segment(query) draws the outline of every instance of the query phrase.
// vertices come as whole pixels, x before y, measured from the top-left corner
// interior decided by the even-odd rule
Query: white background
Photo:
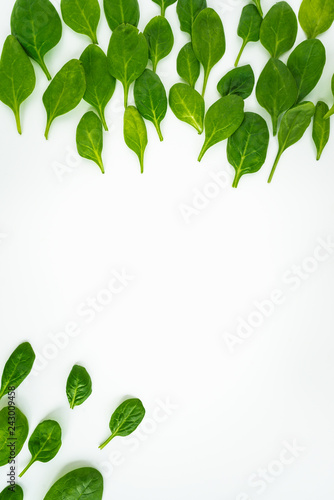
[[[29,419],[30,431],[45,417],[58,419],[63,429],[63,446],[55,459],[47,464],[35,463],[22,480],[26,500],[42,499],[53,482],[76,465],[93,465],[105,475],[105,498],[117,500],[250,500],[310,500],[334,497],[333,299],[334,285],[333,254],[319,263],[311,259],[320,239],[334,238],[333,216],[334,196],[333,139],[317,164],[310,128],[301,142],[284,153],[271,186],[266,183],[278,146],[272,137],[267,162],[258,174],[242,178],[238,190],[231,189],[232,169],[226,159],[224,142],[211,148],[200,165],[196,160],[204,138],[189,126],[177,120],[170,110],[162,125],[165,140],[161,145],[152,124],[147,122],[149,139],[143,176],[135,155],[124,144],[122,134],[122,89],[120,83],[106,112],[111,131],[105,135],[104,160],[107,173],[103,176],[95,164],[76,157],[75,127],[88,106],[83,101],[77,109],[53,123],[48,142],[43,138],[46,116],[41,99],[48,82],[36,64],[37,88],[22,107],[23,137],[18,136],[11,110],[0,103],[1,172],[0,221],[0,293],[1,367],[18,343],[29,339],[39,356],[35,371],[17,391],[17,403]],[[206,100],[208,106],[217,100],[216,82],[232,67],[241,42],[236,33],[243,0],[211,0],[208,4],[220,13],[226,30],[227,52],[211,73]],[[141,398],[147,410],[147,419],[130,440],[117,438],[101,452],[97,446],[108,437],[110,415],[126,395]],[[254,302],[268,300],[277,288],[285,300],[233,350],[228,348],[226,332],[236,336],[238,324],[257,310]],[[65,394],[66,379],[74,363],[84,364],[93,378],[94,392],[84,405],[70,411]],[[62,41],[45,59],[53,76],[67,60],[81,55],[89,40],[64,26]],[[108,285],[114,271],[128,274],[132,279],[90,322],[77,311],[89,298],[98,296]],[[174,4],[166,12],[176,37],[172,54],[158,65],[158,73],[168,89],[179,80],[175,67],[176,54],[189,37],[180,31]],[[331,106],[330,78],[333,72],[333,28],[321,37],[329,56],[323,77],[309,99],[324,99]],[[252,63],[257,78],[269,56],[260,44],[249,44],[240,64]],[[13,0],[1,4],[0,35],[1,46],[7,35]],[[141,31],[160,8],[149,0],[141,0]],[[291,463],[279,465],[283,450],[295,441],[301,449]],[[103,14],[98,33],[100,45],[106,51],[110,34]],[[259,112],[269,121],[269,115],[257,105],[254,95],[246,101],[246,109]],[[69,322],[77,323],[79,335],[73,339],[63,334]],[[268,480],[255,488],[254,483],[261,467],[269,470]],[[30,458],[26,444],[18,459],[20,471]],[[292,282],[293,266],[305,266],[302,277]],[[212,187],[213,172],[230,181]],[[185,205],[196,209],[187,223],[182,214]],[[5,487],[7,469],[0,470],[0,488]],[[262,0],[265,13],[274,2]],[[297,13],[300,0],[291,0]],[[65,345],[57,348],[53,335]],[[298,42],[306,38],[299,28]]]

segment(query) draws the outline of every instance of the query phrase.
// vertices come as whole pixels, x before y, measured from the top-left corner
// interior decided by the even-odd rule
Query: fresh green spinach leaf
[[[67,380],[66,391],[67,396],[71,409],[84,403],[92,393],[92,381],[90,376],[86,369],[79,365],[74,365]],[[88,124],[84,124],[84,129],[82,132],[87,135],[87,137],[79,138],[80,146],[84,151],[79,152],[80,155],[87,158],[87,156],[98,164],[103,172],[103,165],[98,163],[97,159],[101,160],[101,151],[99,147],[100,141],[99,133],[102,137],[102,126],[100,120],[93,112],[88,112],[83,118],[89,114],[94,116],[99,123],[99,127],[97,135],[97,140],[95,143],[92,136],[94,131],[93,127],[98,125],[93,120],[92,116],[87,117]],[[81,153],[86,152],[86,157]],[[77,143],[78,141],[78,131],[77,133]],[[96,153],[95,149],[99,149]]]
[[[238,95],[244,99],[248,98],[252,94],[255,83],[255,78],[254,73],[250,65],[245,66],[237,67],[228,72],[219,82],[217,86],[218,91],[222,96],[222,97],[233,94]]]
[[[131,150],[135,152],[138,157],[140,164],[142,174],[144,171],[144,155],[146,147],[148,143],[146,126],[144,121],[138,110],[134,106],[130,106],[125,109],[124,120],[124,139],[126,144]]]
[[[91,38],[91,39],[94,44],[98,44],[97,35],[97,29],[101,14],[100,7],[98,0],[61,0],[61,11],[64,22],[75,32],[86,35]]]
[[[51,80],[50,74],[45,64],[44,59],[45,55],[59,43],[62,35],[62,24],[58,13],[51,2],[48,0],[16,0],[13,9],[11,17],[11,32],[18,40],[29,56],[37,62],[40,66],[49,80]]]
[[[206,0],[178,0],[177,5],[177,12],[180,23],[180,27],[182,31],[186,32],[192,35],[192,31],[194,22],[199,12],[206,8],[207,4]]]
[[[206,8],[199,13],[194,22],[192,33],[192,42],[194,51],[197,58],[204,68],[204,79],[202,95],[204,97],[209,75],[213,67],[218,63],[225,53],[225,35],[222,22],[218,14],[212,8]]]
[[[314,117],[313,126],[313,130],[312,137],[317,149],[317,160],[320,160],[323,151],[329,140],[330,134],[330,120],[324,118],[328,112],[329,108],[327,104],[321,101],[319,101],[316,106]]]
[[[153,123],[157,131],[159,137],[162,142],[163,138],[160,125],[166,114],[167,110],[167,98],[165,89],[158,75],[147,68],[142,75],[136,80],[134,88],[134,96],[136,107],[142,116]]]
[[[58,500],[62,499],[71,500],[102,500],[103,492],[103,478],[100,472],[94,468],[86,467],[76,469],[68,473],[55,482],[46,495],[45,495],[44,500]]]
[[[76,59],[72,59],[63,66],[50,83],[43,96],[43,101],[47,114],[47,123],[45,133],[46,140],[48,138],[50,127],[54,119],[74,109],[81,101],[85,93],[86,88],[85,73],[82,63]]]
[[[15,407],[11,407],[11,409],[7,406],[0,411],[0,467],[8,464],[10,460],[18,456],[28,436],[29,428],[27,419],[17,406]],[[9,457],[11,451],[11,447],[8,447],[8,443],[15,441],[15,445],[14,456]],[[0,499],[1,500],[1,494]]]
[[[239,37],[242,38],[243,42],[235,63],[235,67],[237,67],[239,63],[241,57],[245,48],[249,42],[255,42],[259,41],[260,37],[260,33],[261,25],[263,20],[261,15],[257,7],[252,4],[248,4],[243,8],[240,19],[237,32]]]
[[[128,102],[129,85],[133,82],[144,72],[148,61],[148,47],[145,36],[141,33],[133,26],[129,24],[123,24],[114,30],[110,40],[108,51],[109,68],[112,76],[122,82],[124,89],[124,104],[126,109]]]
[[[200,64],[195,55],[191,41],[181,48],[177,58],[177,71],[180,77],[184,79],[190,86],[194,88],[200,74]]]
[[[258,172],[265,162],[269,143],[269,131],[266,121],[260,115],[246,111],[243,123],[228,139],[227,148],[227,157],[229,162],[235,170],[235,175],[233,187],[237,187],[242,176],[244,175]]]
[[[149,22],[145,28],[143,33],[147,41],[149,54],[149,58],[152,62],[153,67],[153,71],[156,72],[158,62],[162,59],[166,57],[171,51],[173,47],[174,43],[174,38],[172,30],[170,25],[166,18],[162,16],[156,16]]]
[[[32,464],[38,461],[45,463],[53,459],[57,454],[62,444],[61,435],[62,434],[60,425],[55,420],[46,420],[37,425],[28,442],[28,447],[32,457],[25,469],[18,476],[22,477]]]
[[[296,39],[298,27],[297,18],[293,10],[287,2],[283,1],[273,4],[273,6],[266,15],[263,20],[260,31],[260,40],[263,46],[266,48],[273,58],[278,58],[293,47]]]
[[[16,483],[14,487],[8,486],[0,493],[0,500],[23,500],[24,494],[22,488],[18,485]]]
[[[333,0],[303,0],[301,4],[298,17],[301,26],[309,39],[315,38],[322,33],[328,30],[331,26],[334,20],[334,4]]]
[[[327,119],[334,114],[334,105],[333,105],[326,114],[324,118],[325,119]],[[331,81],[331,86],[333,97],[334,95],[334,74]]]
[[[292,106],[293,106],[296,101],[298,93],[296,82],[290,71],[284,63],[277,59],[271,58],[266,65],[259,78],[256,88],[256,96],[260,105],[268,111],[272,118],[273,128],[273,133],[275,136],[277,132],[278,120],[281,114]]]
[[[3,48],[0,63],[0,100],[12,109],[14,113],[18,132],[21,134],[20,107],[23,101],[29,97],[35,88],[36,80],[35,73],[31,61],[15,37],[10,34],[6,39]]]
[[[270,183],[272,179],[279,161],[284,151],[291,146],[300,140],[309,126],[315,111],[315,106],[310,102],[304,102],[288,110],[284,115],[281,122],[278,134],[279,146],[279,150],[274,163],[268,182]]]
[[[215,102],[208,110],[205,117],[205,141],[199,156],[198,161],[202,159],[207,150],[214,145],[230,137],[241,125],[244,119],[244,101],[239,95],[228,95]]]
[[[169,104],[172,111],[178,119],[187,123],[194,127],[200,135],[203,131],[203,126],[205,111],[205,105],[203,97],[193,88],[186,84],[181,83],[177,83],[170,88],[169,99]]]
[[[145,415],[145,409],[142,403],[139,399],[129,399],[125,401],[116,409],[111,418],[109,425],[111,436],[98,448],[103,449],[115,436],[127,436],[134,432],[139,425],[142,421]]]
[[[165,12],[167,8],[168,7],[173,4],[176,3],[177,0],[153,0],[154,3],[158,4],[161,8],[161,15],[164,16],[165,16]]]
[[[24,342],[17,347],[10,356],[5,365],[4,368],[1,381],[0,395],[0,399],[13,388],[17,389],[22,382],[30,373],[35,360],[35,354],[29,342]]]
[[[129,24],[137,27],[139,23],[140,15],[140,11],[139,7],[138,0],[104,0],[104,9],[107,21],[109,26],[112,31],[122,24]]]

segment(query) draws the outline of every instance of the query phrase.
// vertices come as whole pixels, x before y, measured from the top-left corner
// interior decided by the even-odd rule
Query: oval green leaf
[[[109,26],[112,31],[122,24],[129,24],[137,27],[139,23],[140,15],[140,11],[139,7],[138,0],[104,0],[104,9],[107,21]]]
[[[9,486],[4,489],[0,494],[0,500],[23,500],[24,496],[22,488],[19,485],[15,484],[15,486]]]
[[[201,11],[207,7],[207,3],[206,0],[178,0],[177,5],[177,12],[180,23],[180,27],[182,31],[186,32],[192,35],[192,30],[194,22],[197,16]]]
[[[80,156],[96,163],[104,175],[105,171],[102,159],[103,139],[103,127],[100,118],[92,111],[85,114],[81,119],[78,125],[76,133],[76,139],[77,149]],[[71,372],[70,377],[71,377],[70,386],[74,390],[73,382],[79,382],[78,378],[79,374],[79,368],[82,370],[80,375],[84,378],[87,378],[82,371],[86,369],[75,366],[75,374]],[[85,387],[81,386],[81,391],[83,391]],[[74,403],[76,405],[82,403]],[[79,392],[79,387],[76,388]],[[88,384],[87,389],[90,388]]]
[[[1,380],[0,399],[8,392],[9,388],[13,388],[17,389],[22,382],[30,373],[35,360],[35,354],[29,342],[24,342],[15,349],[5,364]]]
[[[18,407],[14,407],[15,415],[12,415],[13,410],[10,410],[8,406],[5,406],[0,412],[0,466],[6,465],[19,454],[27,438],[29,430],[28,420]],[[7,446],[14,442],[14,447]],[[10,457],[12,451],[15,453]]]
[[[191,41],[181,48],[177,58],[177,71],[180,77],[187,82],[190,86],[194,88],[200,74],[200,64],[195,55]]]
[[[62,499],[71,500],[102,500],[103,492],[103,478],[100,472],[94,468],[86,467],[76,469],[68,473],[55,482],[46,495],[45,495],[44,500],[58,500]]]
[[[217,86],[217,90],[223,97],[229,95],[235,94],[245,99],[249,97],[253,91],[255,83],[255,78],[254,73],[250,65],[242,66],[241,67],[235,68],[227,73],[219,82]]]
[[[328,112],[329,108],[327,104],[321,101],[320,100],[317,104],[314,116],[312,137],[317,149],[317,160],[320,160],[323,151],[329,140],[330,134],[330,120],[324,118]]]
[[[146,126],[144,121],[138,110],[134,106],[130,106],[126,108],[124,116],[124,139],[126,144],[131,150],[135,152],[138,157],[140,164],[142,174],[144,171],[144,155],[146,147],[148,143]]]
[[[158,4],[161,8],[161,15],[164,16],[165,16],[165,12],[167,8],[168,7],[175,3],[176,3],[177,0],[153,0],[154,3]]]
[[[101,14],[98,0],[61,0],[61,11],[64,22],[75,32],[86,35],[96,44],[98,43],[96,33]]]
[[[260,40],[262,44],[274,58],[278,58],[293,47],[296,39],[298,27],[297,18],[293,10],[287,2],[282,1],[273,5],[273,6],[266,15],[263,20],[260,31]]]
[[[314,38],[328,30],[331,26],[334,20],[334,4],[333,0],[303,0],[301,4],[298,16],[301,27],[309,39]]]
[[[147,41],[149,54],[149,58],[152,62],[153,67],[153,71],[156,72],[157,65],[159,61],[167,56],[171,51],[173,47],[174,43],[174,38],[172,30],[170,25],[166,18],[162,16],[156,16],[149,22],[145,28],[143,33]]]
[[[172,111],[178,119],[187,123],[195,128],[200,135],[203,131],[203,126],[205,110],[205,105],[203,97],[193,88],[186,84],[181,83],[177,83],[170,88],[169,99],[169,104]]]
[[[240,19],[237,32],[239,37],[243,39],[243,42],[235,63],[235,67],[237,67],[239,63],[241,57],[245,48],[249,42],[255,42],[259,41],[260,37],[260,33],[261,25],[263,20],[261,15],[257,7],[252,4],[248,4],[243,8]]]
[[[67,396],[71,409],[84,403],[92,393],[92,381],[90,376],[86,369],[79,365],[74,365],[67,380],[66,391]],[[88,126],[85,126],[83,132],[88,134],[92,132],[92,128],[96,123],[92,122],[92,126],[86,133],[86,129],[91,125],[90,119],[94,117],[87,117]],[[99,127],[98,134],[100,131],[102,136],[102,128],[100,120],[93,112],[90,112],[85,115],[81,121],[89,114],[93,115],[98,121],[100,125]],[[89,139],[91,142],[91,148],[96,148],[101,138],[97,137],[97,143],[94,143],[90,136]],[[83,149],[87,148],[92,157],[95,153],[95,149],[90,150],[83,140]],[[88,158],[96,162],[97,162],[94,158]],[[78,147],[79,154],[82,155]],[[86,143],[89,141],[86,137]],[[78,134],[77,136],[77,143],[78,141]],[[101,157],[100,153],[99,157]]]

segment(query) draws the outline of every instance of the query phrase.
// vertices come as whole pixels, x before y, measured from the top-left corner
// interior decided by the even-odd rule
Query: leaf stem
[[[32,458],[28,464],[24,469],[19,475],[20,478],[24,475],[31,466],[35,461],[35,458]]]
[[[49,133],[51,124],[52,122],[49,120],[48,120],[45,131],[45,135],[44,133],[46,140],[48,140]]]
[[[100,118],[105,131],[108,132],[108,126],[105,118],[104,111],[99,107],[98,111],[99,113]]]
[[[105,174],[105,171],[102,159],[101,160],[100,158],[98,163],[101,170],[102,174]]]
[[[101,450],[111,442],[111,441],[115,436],[115,434],[112,434],[109,438],[100,445],[99,448]]]
[[[203,88],[202,93],[202,97],[204,98],[207,85],[210,72],[210,70],[205,70],[204,77]]]
[[[47,78],[50,81],[52,78],[44,61],[40,56],[37,61],[41,67]]]
[[[202,159],[207,149],[206,146],[206,142],[204,143],[198,158],[198,162],[200,162]]]
[[[271,183],[272,180],[277,166],[281,156],[283,152],[284,151],[279,150],[274,163],[268,180],[268,183]]]
[[[242,174],[240,172],[236,172],[236,174],[233,181],[232,186],[233,188],[237,188],[239,184],[240,178],[241,180]]]
[[[273,132],[273,136],[276,136],[277,135],[278,123],[278,118],[275,114],[272,118]]]
[[[258,10],[261,16],[262,18],[263,16],[263,11],[261,5],[261,0],[255,0],[255,3]]]
[[[242,44],[241,48],[236,59],[235,64],[234,66],[237,67],[239,63],[240,59],[247,44],[247,39],[245,39]]]
[[[145,173],[144,172],[144,152],[142,152],[141,155],[140,160],[141,174]]]
[[[331,109],[324,115],[324,120],[326,120],[330,118],[334,113],[334,104]]]
[[[125,110],[128,106],[128,93],[129,91],[127,83],[125,83],[124,86],[124,104]]]
[[[157,131],[159,138],[161,142],[164,140],[163,137],[161,130],[160,125],[156,120],[155,122],[155,127]]]
[[[162,0],[161,11],[161,16],[165,17],[165,9],[164,0]]]
[[[17,107],[18,108],[14,111],[16,123],[18,133],[21,135],[22,133],[21,125],[20,116],[19,108]]]

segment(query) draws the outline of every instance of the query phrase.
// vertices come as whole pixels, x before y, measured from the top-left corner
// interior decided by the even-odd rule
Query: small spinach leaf
[[[266,159],[269,142],[269,131],[266,121],[260,115],[246,111],[243,123],[228,139],[227,150],[227,157],[229,162],[236,171],[234,180],[233,187],[237,187],[242,175],[254,173],[260,170]]]
[[[204,68],[204,79],[202,95],[204,97],[209,75],[214,65],[218,63],[225,53],[225,35],[222,22],[218,14],[212,8],[206,8],[199,13],[194,22],[192,33],[192,42],[194,51],[197,58]]]
[[[177,71],[180,77],[184,79],[190,86],[194,88],[200,74],[200,64],[195,55],[191,41],[181,48],[177,58]]]
[[[329,108],[327,104],[321,101],[320,100],[317,104],[314,116],[313,127],[313,131],[312,136],[317,149],[317,160],[320,160],[323,151],[328,142],[330,135],[330,120],[324,118],[328,112]]]
[[[121,404],[115,411],[112,416],[109,425],[111,432],[111,436],[98,448],[103,449],[115,436],[127,436],[134,432],[139,425],[142,421],[145,415],[145,409],[142,403],[139,399],[128,399]]]
[[[278,134],[279,146],[279,150],[274,163],[268,182],[270,183],[272,179],[279,161],[284,151],[291,146],[299,141],[302,137],[310,124],[315,111],[315,106],[310,102],[304,102],[287,111],[284,115],[281,122]]]
[[[98,116],[92,111],[85,114],[81,119],[78,125],[76,133],[76,139],[77,149],[80,156],[96,163],[100,168],[102,173],[105,173],[102,157],[103,141],[103,129],[102,124]],[[70,376],[71,378],[70,382],[73,390],[73,385],[74,381],[79,381],[79,376],[85,377],[84,371],[89,376],[85,369],[76,365],[74,368],[74,373],[71,372]],[[75,404],[81,404],[80,402]]]
[[[44,500],[58,500],[62,499],[71,500],[102,500],[103,492],[103,478],[100,472],[94,468],[86,467],[76,469],[68,473],[55,482],[46,495],[45,495]]]
[[[10,34],[6,39],[3,48],[0,63],[0,100],[12,109],[14,113],[18,132],[21,134],[20,107],[23,101],[29,97],[35,88],[36,79],[34,70],[31,61],[15,37]]]
[[[153,0],[154,3],[158,4],[161,8],[161,15],[164,16],[165,16],[165,12],[166,8],[175,3],[176,3],[177,0]]]
[[[124,89],[124,103],[127,108],[129,87],[131,83],[135,81],[145,70],[148,60],[148,46],[144,35],[138,31],[138,29],[129,24],[124,24],[116,28],[111,37],[108,50],[108,54],[109,66],[112,76],[122,82]]]
[[[69,403],[71,409],[84,403],[92,393],[92,382],[91,378],[89,374],[85,368],[79,365],[74,365],[71,371],[67,380],[66,388],[66,392]],[[93,156],[96,154],[95,151],[96,144],[92,140],[92,148],[91,155]],[[102,128],[101,123],[97,116],[93,112],[89,112],[99,121],[100,125],[100,130],[97,132],[101,132],[102,136]],[[92,125],[95,126],[94,122]],[[91,118],[89,116],[88,120]],[[82,146],[85,148],[86,146]],[[93,161],[97,161],[93,159]],[[98,139],[99,142],[99,136]]]
[[[144,121],[139,112],[134,106],[130,106],[126,108],[124,116],[124,137],[126,145],[133,151],[135,152],[138,157],[140,164],[142,174],[144,171],[144,154],[146,147],[148,143],[146,126]]]
[[[334,4],[333,0],[303,0],[301,4],[298,17],[301,26],[309,39],[316,37],[330,28],[334,20]]]
[[[260,37],[260,30],[263,19],[258,9],[255,5],[249,4],[243,8],[239,23],[237,32],[239,37],[242,38],[243,42],[235,63],[235,67],[237,67],[239,63],[241,57],[245,48],[249,42],[255,42],[259,41]]]
[[[327,119],[334,114],[334,104],[326,114],[324,118],[325,119]],[[333,97],[334,95],[334,74],[331,81],[331,86]]]
[[[273,128],[273,134],[276,135],[277,131],[278,120],[281,114],[292,106],[296,101],[298,92],[296,83],[291,73],[285,64],[279,60],[273,58],[268,61],[259,78],[256,88],[256,96],[260,105],[268,111],[272,118]]]
[[[41,67],[48,79],[51,80],[50,74],[44,62],[44,58],[47,53],[59,43],[62,35],[62,24],[58,13],[52,4],[49,0],[16,0],[13,9],[11,17],[11,32],[18,40],[29,56],[37,62]]]
[[[239,128],[243,121],[244,117],[244,101],[240,96],[234,95],[228,95],[215,102],[208,110],[205,117],[205,141],[199,156],[198,161],[201,161],[206,151],[214,145],[228,138]]]
[[[172,111],[178,119],[187,123],[194,127],[200,135],[203,131],[203,126],[205,110],[205,105],[203,97],[193,88],[186,84],[181,83],[177,83],[170,89],[169,98],[169,104]]]
[[[86,35],[91,38],[92,42],[96,45],[98,43],[96,34],[101,12],[100,11],[100,6],[98,0],[61,0],[61,11],[64,22],[75,32]]]
[[[86,88],[85,73],[82,63],[76,59],[72,59],[62,67],[60,71],[56,74],[43,95],[43,101],[47,114],[47,123],[45,133],[46,140],[48,137],[50,127],[54,119],[74,109],[81,101],[85,93]]]
[[[30,461],[23,471],[19,475],[21,478],[34,462],[39,461],[45,463],[53,459],[57,454],[61,446],[61,434],[62,434],[60,425],[55,420],[45,420],[38,425],[31,436],[28,443],[28,447],[32,457]]]
[[[104,9],[107,21],[109,26],[112,31],[116,29],[119,25],[124,24],[130,24],[137,27],[139,22],[140,16],[140,11],[139,7],[138,0],[104,0]]]
[[[248,98],[251,94],[253,90],[255,84],[255,80],[254,73],[250,65],[246,65],[241,67],[235,68],[227,73],[219,82],[217,86],[218,91],[222,96],[222,97],[233,94],[238,95],[244,99]]]
[[[287,2],[282,1],[275,4],[269,11],[264,18],[260,30],[260,40],[262,44],[274,58],[278,58],[293,47],[297,35],[298,25],[296,16],[293,10]]]
[[[192,31],[194,22],[199,12],[206,8],[207,4],[206,0],[178,0],[177,5],[177,13],[179,18],[181,30],[188,33],[192,36]]]
[[[147,41],[149,54],[149,58],[152,62],[153,67],[153,71],[156,72],[158,62],[162,59],[166,57],[171,51],[173,47],[174,43],[174,38],[172,30],[170,25],[166,18],[162,16],[156,16],[149,22],[145,28],[143,33]]]
[[[115,78],[110,74],[108,65],[108,59],[107,57],[100,47],[90,44],[84,51],[80,57],[84,69],[86,81],[86,89],[83,99],[95,108],[98,113],[101,120],[106,131],[108,130],[104,110],[114,93],[116,82]]]
[[[22,382],[30,374],[35,358],[35,354],[29,342],[24,342],[17,347],[10,356],[5,365],[4,368],[1,381],[0,395],[0,399],[8,392],[9,388],[14,387],[16,390]]]
[[[136,80],[134,88],[134,97],[136,106],[141,115],[146,119],[152,122],[154,125],[161,141],[163,140],[160,125],[166,114],[167,110],[167,98],[165,89],[158,75],[147,68],[142,75]]]
[[[10,407],[7,406],[0,411],[0,467],[8,464],[10,460],[18,456],[27,438],[29,430],[28,421],[24,414],[20,411],[18,407],[14,407],[10,411]],[[11,441],[15,441],[15,456],[9,457],[11,450],[8,445]],[[16,429],[10,433],[9,426]],[[15,415],[12,414],[15,410]]]
[[[16,483],[14,487],[9,486],[4,489],[0,494],[0,500],[23,500],[24,494],[22,488],[18,485]]]

